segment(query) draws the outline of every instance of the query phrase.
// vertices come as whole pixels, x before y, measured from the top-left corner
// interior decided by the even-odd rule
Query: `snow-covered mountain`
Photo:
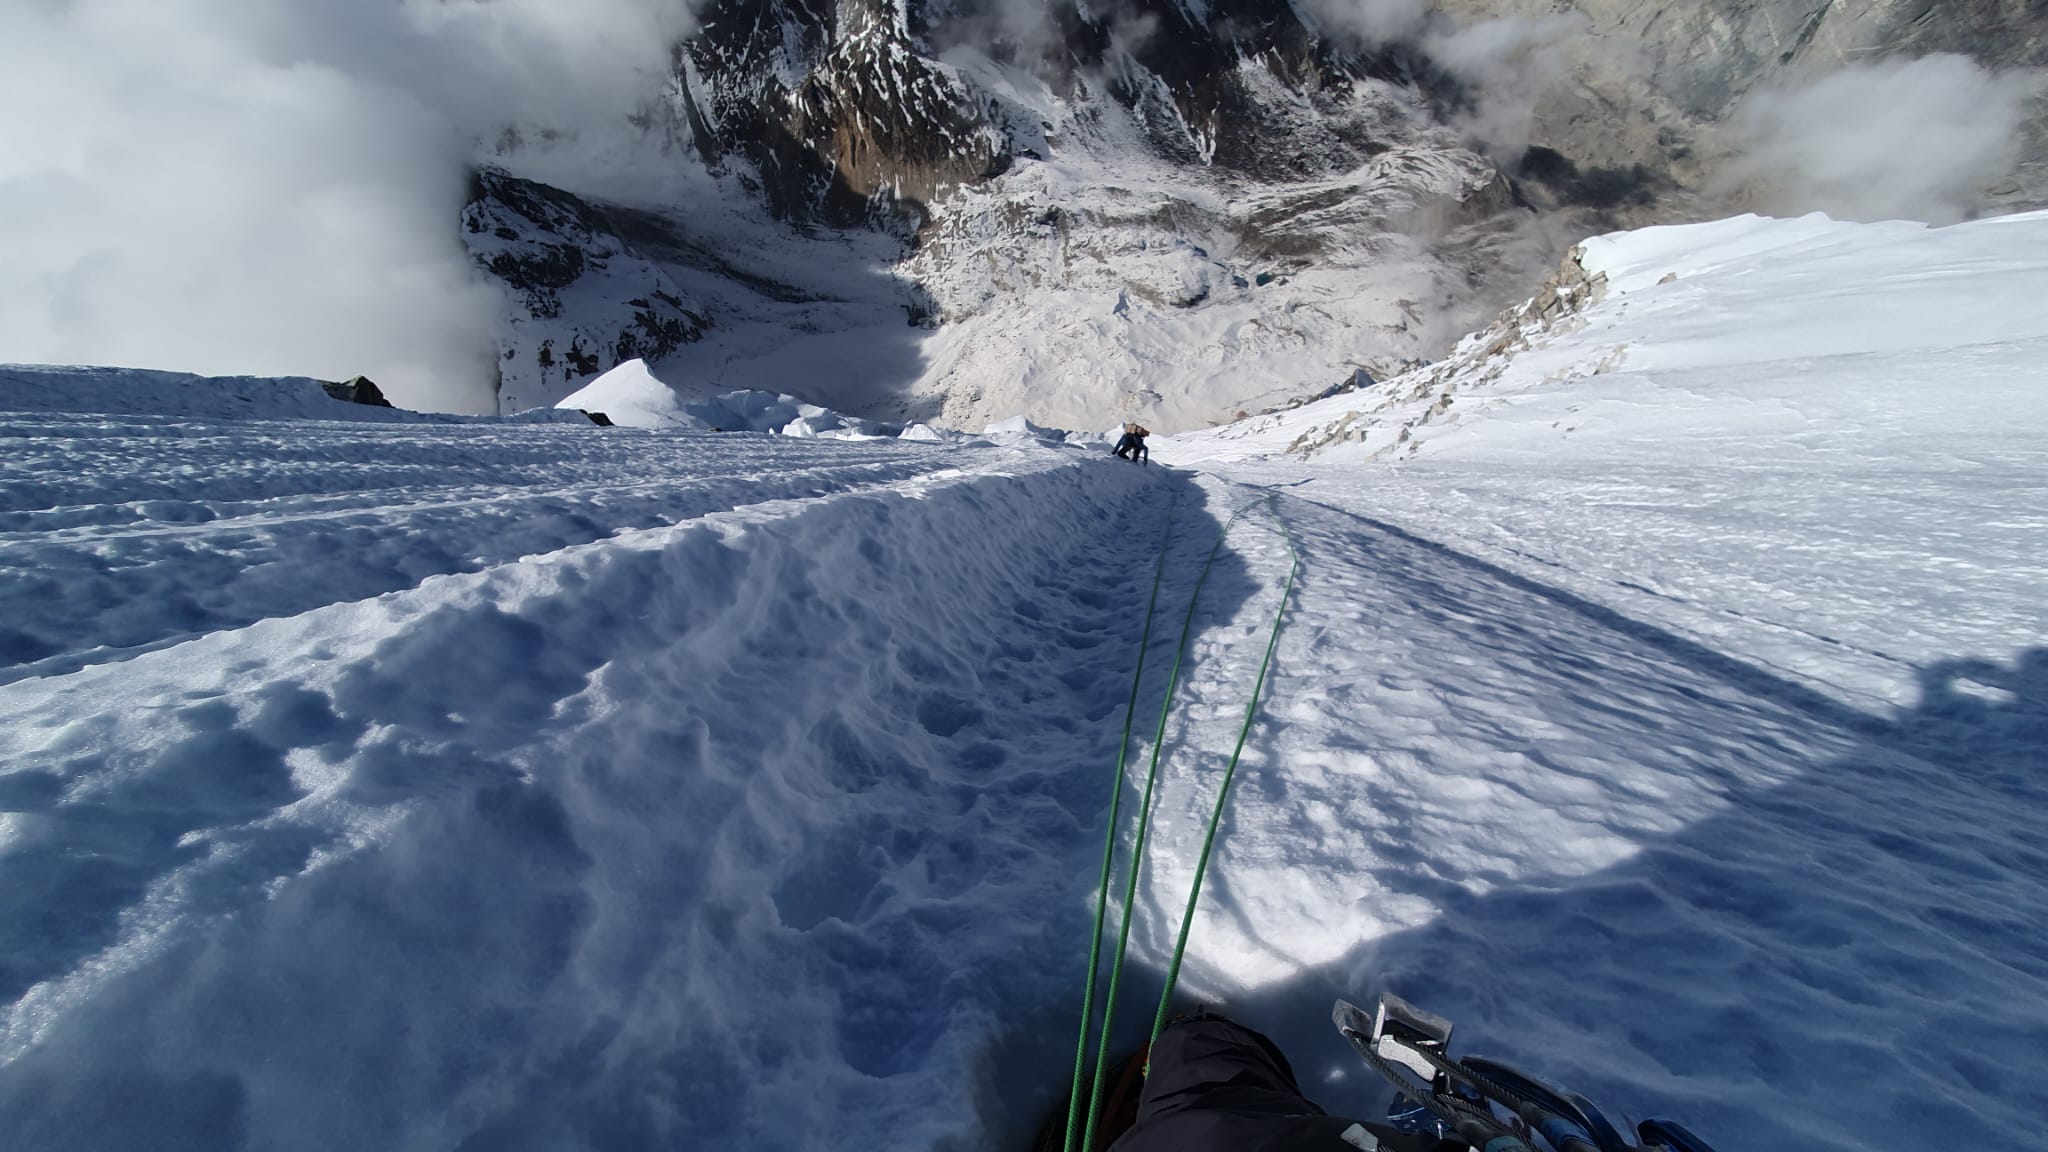
[[[957,27],[966,14],[857,3],[824,9],[772,3],[714,6],[682,54],[665,114],[677,163],[701,165],[729,196],[708,220],[693,203],[649,211],[586,202],[493,172],[481,179],[467,217],[473,252],[515,290],[501,369],[503,408],[556,401],[580,380],[639,353],[668,361],[669,374],[707,388],[747,386],[756,326],[785,360],[792,345],[824,344],[815,357],[864,380],[785,383],[819,402],[891,419],[935,419],[966,428],[1012,413],[1074,426],[1139,416],[1168,428],[1198,426],[1413,358],[1485,312],[1471,301],[1476,263],[1498,259],[1504,247],[1459,229],[1512,234],[1512,192],[1497,170],[1432,120],[1401,53],[1339,52],[1293,19],[1227,44],[1176,5],[1146,19],[1177,21],[1172,30],[1134,38],[1124,17],[1077,16],[1065,35],[1086,49],[1049,75],[1042,60],[998,62]],[[1274,350],[1328,349],[1314,381],[1271,380]],[[762,246],[794,254],[776,273],[731,277]],[[791,321],[790,302],[829,302],[845,315]],[[914,241],[894,249],[842,230],[870,228]],[[1066,381],[1047,379],[1048,366],[1088,360],[1091,369]],[[842,274],[846,246],[861,248],[864,277]],[[810,231],[803,240],[766,219],[769,214]],[[829,236],[816,270],[806,249]]]
[[[781,390],[865,417],[975,426],[1004,415],[1079,427],[1136,419],[1169,430],[1203,427],[1432,359],[1502,306],[1523,298],[1574,239],[1610,226],[1701,218],[1739,200],[1848,202],[1869,211],[1940,215],[2043,202],[2048,94],[1979,70],[2047,64],[2043,18],[2013,5],[1543,4],[1472,0],[1450,5],[1134,0],[1108,6],[931,0],[720,0],[677,51],[670,90],[644,114],[643,132],[674,166],[711,181],[678,198],[626,207],[486,171],[464,218],[474,256],[508,284],[500,409],[550,404],[614,363],[645,356],[692,391]],[[1976,114],[1993,138],[1980,141],[1950,121]]]
[[[1067,1079],[1098,847],[1129,690],[1162,548],[1161,620],[1192,620],[1164,742],[1152,850],[1139,888],[1133,996],[1150,1001],[1275,613],[1284,624],[1194,929],[1183,987],[1278,1037],[1312,1097],[1335,1113],[1375,1117],[1386,1102],[1327,1023],[1330,999],[1389,989],[1456,1019],[1466,1041],[1627,1112],[1675,1116],[1720,1148],[2047,1147],[2048,995],[2042,757],[2048,746],[2048,378],[2048,213],[1943,228],[1747,218],[1589,239],[1544,291],[1439,364],[1224,429],[1160,441],[1150,468],[1025,427],[922,442],[423,417],[332,401],[316,383],[37,369],[0,372],[0,879],[0,1126],[12,1148],[953,1148],[1022,1144]],[[1139,697],[1157,708],[1181,637],[1155,627]]]

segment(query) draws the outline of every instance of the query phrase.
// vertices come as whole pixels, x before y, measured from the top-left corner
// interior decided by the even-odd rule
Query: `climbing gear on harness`
[[[1400,1130],[1455,1140],[1486,1152],[1534,1152],[1535,1148],[1561,1152],[1714,1152],[1706,1143],[1673,1121],[1651,1120],[1640,1123],[1632,1140],[1586,1097],[1559,1091],[1500,1062],[1478,1057],[1452,1058],[1447,1054],[1452,1022],[1384,994],[1373,1017],[1341,998],[1333,1005],[1333,1021],[1364,1061],[1394,1087],[1398,1096],[1389,1110],[1389,1121]]]

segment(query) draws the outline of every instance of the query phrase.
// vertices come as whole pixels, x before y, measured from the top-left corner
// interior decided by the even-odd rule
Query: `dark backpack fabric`
[[[1259,1033],[1220,1016],[1204,1014],[1172,1023],[1155,1041],[1135,1125],[1112,1145],[1112,1152],[1357,1152],[1358,1146],[1341,1138],[1358,1120],[1330,1116],[1302,1095],[1288,1062],[1272,1042]],[[1390,1152],[1407,1152],[1437,1144],[1374,1124],[1362,1124]]]

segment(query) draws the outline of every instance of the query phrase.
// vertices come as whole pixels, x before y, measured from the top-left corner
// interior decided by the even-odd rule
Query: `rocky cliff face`
[[[489,168],[476,173],[462,221],[471,256],[505,286],[508,300],[500,330],[500,412],[547,406],[576,389],[584,379],[634,358],[659,359],[702,337],[707,322],[702,307],[686,296],[663,265],[642,252],[625,236],[660,234],[665,228],[659,216],[597,205],[556,189]]]
[[[745,177],[778,216],[841,225],[878,224],[915,230],[924,204],[963,183],[996,174],[1009,162],[1006,141],[953,71],[920,52],[905,3],[888,0],[715,0],[701,13],[702,31],[678,49],[675,99],[688,123],[699,158],[718,171],[739,160]]]
[[[928,218],[927,206],[957,187],[998,176],[1017,158],[1046,159],[1045,124],[1010,98],[1007,82],[983,83],[940,57],[980,56],[1043,81],[1064,100],[1115,102],[1135,117],[1153,153],[1172,161],[1273,178],[1318,176],[1354,166],[1390,143],[1372,124],[1342,114],[1360,78],[1413,81],[1421,62],[1407,49],[1348,50],[1313,35],[1286,0],[1226,0],[1206,7],[1167,0],[1133,0],[1098,10],[1090,5],[1049,4],[1030,45],[988,30],[997,6],[969,0],[716,0],[702,14],[702,30],[678,50],[676,98],[700,156],[716,167],[738,158],[778,215],[841,225]]]
[[[1715,209],[1713,173],[1731,149],[1720,130],[1745,96],[1773,85],[1811,79],[1850,65],[1952,52],[1997,69],[2048,68],[2048,2],[2026,0],[1447,0],[1427,6],[1435,20],[1369,37],[1330,19],[1344,4],[1281,0],[1118,0],[1110,5],[1053,0],[1020,32],[1009,0],[718,0],[681,56],[682,90],[706,156],[749,156],[779,213],[847,225],[872,218],[884,202],[908,203],[915,215],[955,187],[999,176],[1015,158],[1044,158],[1043,125],[992,86],[936,59],[981,56],[1036,77],[1063,101],[1119,105],[1142,127],[1150,153],[1174,163],[1269,181],[1318,178],[1353,168],[1407,135],[1399,124],[1351,114],[1361,84],[1402,90],[1441,121],[1460,125],[1489,100],[1527,103],[1528,129],[1489,153],[1536,208],[1589,207],[1632,221],[1689,217]],[[2048,91],[2036,90],[2017,177],[1989,192],[1998,204],[2048,203]],[[1455,30],[1492,29],[1493,52],[1461,53]],[[1535,69],[1513,45],[1533,42],[1550,62]]]
[[[1532,287],[1572,239],[1602,228],[1697,218],[1726,211],[1727,120],[1749,93],[1856,62],[1953,50],[2005,67],[2048,64],[2048,0],[1694,0],[1444,0],[1411,26],[1360,31],[1333,0],[1051,0],[1039,9],[1004,0],[710,0],[697,33],[677,48],[667,108],[677,165],[696,165],[791,229],[881,229],[906,245],[883,294],[927,332],[890,389],[892,412],[932,412],[957,425],[1016,413],[1071,426],[1133,417],[1170,430],[1278,404],[1402,362],[1440,355],[1456,337]],[[662,235],[677,212],[634,213],[487,173],[466,218],[477,260],[509,285],[504,404],[547,402],[585,376],[631,356],[676,359],[678,372],[714,382],[737,353],[692,350],[743,320],[703,292],[705,266]],[[1989,193],[1993,204],[2048,203],[2048,118],[2038,93],[2019,172]],[[852,304],[840,285],[804,285],[798,272],[770,295]],[[1537,44],[1474,57],[1458,29]],[[1520,124],[1502,140],[1482,125],[1502,99],[1516,102]],[[796,339],[831,335],[814,308]]]

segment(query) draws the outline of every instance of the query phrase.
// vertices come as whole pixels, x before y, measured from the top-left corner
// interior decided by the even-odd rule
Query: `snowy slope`
[[[1442,363],[1359,392],[1159,445],[1161,460],[1227,462],[1244,475],[1314,479],[1297,492],[1369,509],[1523,571],[1664,622],[1861,706],[1911,704],[1923,668],[1958,649],[2007,658],[2042,640],[2044,454],[2048,438],[2048,311],[2048,213],[1946,227],[1749,218],[1599,237],[1582,245],[1584,274],[1604,279],[1603,299],[1577,309],[1515,311]]]
[[[825,447],[766,450],[755,440],[658,436],[627,429],[596,429],[580,416],[567,425],[439,421],[401,425],[270,420],[229,422],[137,415],[73,417],[21,412],[0,417],[13,446],[0,468],[0,603],[0,681],[43,675],[164,647],[206,633],[407,588],[432,575],[469,572],[746,502],[807,496],[826,488],[874,485],[927,471],[929,452],[907,444],[853,454]],[[335,410],[392,413],[334,403]]]
[[[2048,215],[1941,228],[1748,218],[1602,237],[1585,243],[1577,271],[1437,366],[1300,409],[1159,443],[1156,453],[1283,493],[1310,558],[1292,648],[1284,641],[1265,766],[1281,784],[1240,794],[1220,873],[1238,897],[1218,902],[1203,971],[1290,1019],[1334,993],[1383,981],[1484,1036],[1484,1047],[1689,1123],[1725,1147],[2045,1146],[2035,1122],[2048,1103],[2023,1072],[1987,1092],[1986,1058],[2036,1068],[2048,1034],[2043,756],[2048,754],[2048,377]],[[1194,812],[1176,817],[1161,892],[1184,886]]]
[[[0,701],[0,1116],[19,1148],[944,1148],[1019,1146],[1066,1078],[1098,836],[1158,548],[1167,562],[1140,698],[1156,710],[1204,555],[1239,510],[1201,594],[1165,743],[1153,860],[1142,881],[1127,1026],[1150,1009],[1217,777],[1243,712],[1295,544],[1302,567],[1196,925],[1183,989],[1275,1034],[1322,1105],[1370,1117],[1385,1101],[1327,1027],[1328,999],[1390,989],[1458,1020],[1465,1046],[1510,1058],[1636,1115],[1670,1114],[1724,1148],[2048,1147],[2036,1123],[2048,1110],[2048,843],[2040,835],[2048,697],[2036,323],[2021,307],[2047,262],[2034,218],[1937,231],[1751,220],[1590,241],[1569,303],[1520,312],[1429,373],[1156,449],[1205,469],[1141,468],[1017,429],[952,445],[488,423],[399,425],[37,412],[9,414],[0,587],[18,643]]]
[[[978,449],[482,423],[428,428],[35,414],[14,416],[6,619],[35,628],[36,667],[16,665],[4,708],[5,1014],[0,1100],[17,1147],[209,1145],[441,1144],[511,1130],[538,1144],[619,1143],[617,1126],[773,1145],[821,1132],[939,1134],[972,1123],[959,1074],[993,1018],[973,983],[1044,934],[1033,920],[924,948],[913,942],[985,907],[1043,906],[1062,875],[1037,845],[1070,839],[1074,798],[1045,783],[1101,756],[1088,668],[1113,676],[1098,577],[1048,575],[1083,544],[1067,523],[1113,523],[1149,478],[1032,447]],[[727,1052],[798,1039],[786,1081],[729,1084]],[[1005,548],[961,548],[1001,524]],[[893,1076],[894,1091],[870,1100],[870,1076]],[[952,996],[933,996],[948,969],[963,975]]]

